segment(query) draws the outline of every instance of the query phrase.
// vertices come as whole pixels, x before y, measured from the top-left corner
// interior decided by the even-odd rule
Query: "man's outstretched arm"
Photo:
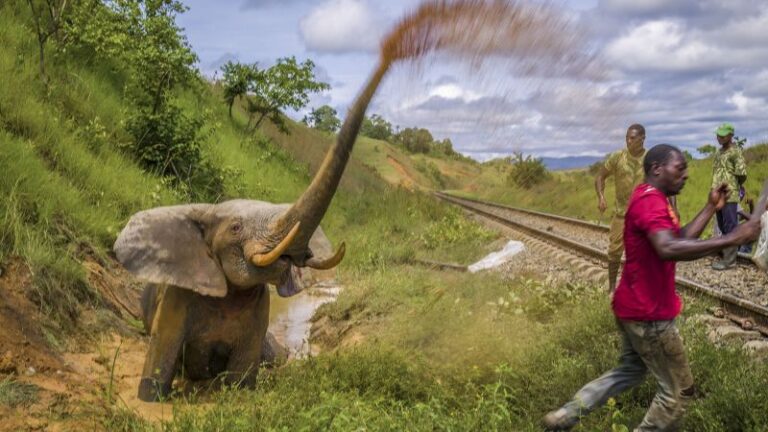
[[[712,254],[728,247],[736,246],[756,240],[760,233],[760,222],[757,218],[740,225],[733,231],[727,235],[705,240],[697,240],[701,233],[716,210],[720,209],[725,205],[729,192],[726,185],[722,184],[710,192],[708,202],[692,221],[683,228],[678,236],[673,230],[661,230],[651,233],[649,238],[658,255],[664,260],[687,261],[698,259]]]
[[[652,244],[658,255],[664,260],[683,261],[695,260],[715,253],[725,248],[741,245],[757,239],[760,232],[760,221],[750,221],[740,225],[733,231],[727,235],[705,240],[691,239],[676,236],[672,230],[663,230],[652,233],[649,237]]]
[[[716,211],[722,208],[725,204],[730,192],[726,184],[722,184],[710,192],[707,203],[691,222],[681,229],[680,237],[686,239],[698,239],[712,217]]]

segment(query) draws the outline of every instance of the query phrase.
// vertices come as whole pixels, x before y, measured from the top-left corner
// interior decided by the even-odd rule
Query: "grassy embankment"
[[[565,400],[579,385],[613,364],[617,345],[604,297],[595,287],[543,282],[543,275],[527,274],[506,279],[495,273],[475,275],[434,272],[407,264],[413,254],[467,263],[487,252],[492,235],[426,196],[387,187],[358,161],[353,161],[324,224],[332,240],[347,240],[350,251],[339,272],[346,289],[336,302],[320,312],[333,322],[348,322],[364,334],[366,340],[357,348],[328,353],[263,375],[260,387],[253,391],[225,391],[214,397],[214,403],[206,409],[178,400],[179,413],[164,429],[190,431],[201,430],[533,430],[540,415]],[[80,308],[100,306],[98,295],[87,283],[80,262],[89,256],[104,258],[118,231],[132,213],[147,207],[182,202],[187,198],[162,180],[139,169],[117,146],[129,139],[122,126],[121,74],[74,56],[49,54],[50,89],[46,91],[37,78],[36,47],[23,18],[3,6],[0,12],[0,72],[6,78],[0,89],[0,192],[5,197],[0,203],[0,262],[18,255],[33,268],[33,298],[52,318],[49,332],[65,347],[68,334],[82,330],[76,318]],[[704,397],[690,409],[688,430],[761,430],[768,422],[766,411],[751,402],[767,399],[768,368],[751,363],[735,349],[716,350],[689,326],[683,326],[695,373]],[[205,149],[217,164],[238,170],[243,174],[228,181],[224,198],[238,196],[287,202],[296,197],[307,184],[308,172],[277,144],[242,135],[243,118],[230,123],[225,108],[213,92],[179,95],[189,109],[209,109],[216,129]],[[620,408],[606,409],[588,419],[584,430],[608,430],[612,423],[637,423],[654,390],[647,384],[619,399]],[[328,140],[316,132],[292,125],[293,136],[274,139],[288,148],[309,150],[298,155],[317,161]],[[106,430],[146,430],[157,428],[118,406],[99,417]],[[0,404],[14,403],[22,386],[9,381],[0,381]]]
[[[527,190],[510,184],[507,180],[507,171],[504,166],[497,164],[492,166],[484,165],[482,173],[464,187],[453,191],[455,194],[467,196],[584,219],[609,223],[613,205],[613,182],[610,177],[607,182],[606,195],[609,207],[603,216],[597,211],[597,200],[594,188],[594,176],[585,169],[552,172],[552,178]],[[712,158],[689,161],[689,179],[684,189],[678,198],[678,205],[683,222],[689,220],[699,211],[706,201],[711,182]],[[744,152],[748,167],[747,194],[755,198],[758,196],[763,183],[768,176],[768,142],[746,148]]]

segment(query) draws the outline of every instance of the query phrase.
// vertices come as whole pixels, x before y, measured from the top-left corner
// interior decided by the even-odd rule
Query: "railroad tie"
[[[758,331],[744,329],[736,325],[732,319],[704,314],[699,314],[687,319],[692,325],[703,325],[708,329],[707,336],[712,343],[718,346],[732,345],[733,344],[741,345],[744,350],[755,358],[762,360],[768,360],[768,340]]]

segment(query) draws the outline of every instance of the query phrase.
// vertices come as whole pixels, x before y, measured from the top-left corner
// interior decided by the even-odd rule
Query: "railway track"
[[[543,220],[560,222],[569,224],[587,229],[599,234],[609,234],[610,227],[607,225],[564,216],[517,207],[463,197],[457,197],[439,192],[435,192],[437,196],[441,195],[459,199],[470,202],[486,206],[489,206],[510,211],[524,214],[543,219]],[[752,267],[754,264],[749,255],[739,252],[737,257],[740,264]]]
[[[436,191],[436,197],[509,227],[526,235],[572,253],[601,266],[607,263],[606,247],[600,247],[608,244],[604,241],[596,240],[591,242],[585,241],[585,232],[591,232],[594,238],[596,233],[604,237],[609,227],[581,220],[471,199],[461,198]],[[753,301],[750,297],[736,295],[717,285],[713,286],[711,281],[701,280],[703,264],[695,264],[684,272],[685,276],[679,276],[675,279],[679,289],[694,295],[705,296],[715,300],[720,306],[711,311],[718,317],[725,318],[739,325],[742,329],[761,333],[764,337],[768,337],[768,306]],[[756,280],[757,289],[765,290],[767,277],[754,267],[742,263],[739,267],[750,273]],[[580,233],[574,235],[568,235],[568,225]],[[696,279],[686,276],[691,274],[696,275]],[[719,275],[727,275],[727,272],[720,272]]]

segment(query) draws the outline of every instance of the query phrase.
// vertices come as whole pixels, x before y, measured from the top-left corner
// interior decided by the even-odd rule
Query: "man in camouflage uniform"
[[[630,197],[635,186],[641,183],[644,177],[643,160],[645,153],[644,143],[645,137],[645,128],[639,124],[633,124],[628,128],[626,136],[626,148],[610,154],[600,168],[595,180],[595,187],[599,200],[598,209],[602,213],[606,210],[607,205],[604,193],[606,177],[614,176],[615,188],[615,205],[614,214],[610,226],[608,254],[608,274],[609,292],[614,290],[624,248],[623,241],[624,215]]]
[[[734,128],[730,123],[725,123],[716,129],[717,140],[721,147],[716,152],[713,159],[713,165],[712,188],[724,183],[727,184],[730,194],[726,206],[716,213],[718,228],[724,236],[734,230],[738,224],[738,212],[739,190],[746,180],[747,175],[745,162],[740,148],[733,140]],[[738,247],[733,247],[722,250],[722,259],[715,260],[711,267],[716,270],[724,270],[732,266],[736,261]]]

